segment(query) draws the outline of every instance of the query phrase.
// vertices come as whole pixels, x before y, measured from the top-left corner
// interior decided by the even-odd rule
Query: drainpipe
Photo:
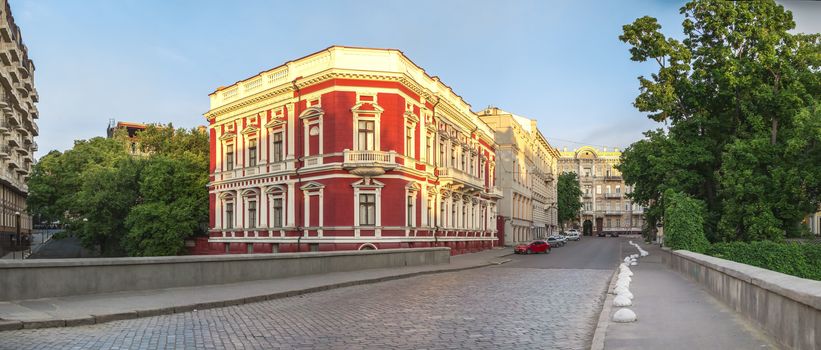
[[[294,112],[295,118],[294,123],[299,117],[299,106],[301,103],[301,92],[297,84],[297,80],[302,77],[297,77],[292,81],[292,85],[297,94],[298,100],[294,107]],[[297,244],[297,252],[301,252],[301,239],[305,234],[305,230],[297,221],[296,225],[296,229],[299,233]],[[296,220],[304,219],[302,209],[305,203],[301,206],[297,205],[295,209],[297,210],[300,215],[296,215]],[[298,181],[298,187],[301,188],[302,186],[302,181],[301,177],[300,168],[296,168],[295,170]],[[295,127],[294,141],[294,146],[296,149],[301,142],[297,142],[299,132],[296,131],[296,124]],[[298,164],[298,159],[295,159],[295,164]],[[296,204],[296,197],[295,202]]]
[[[433,234],[434,234],[435,247],[438,246],[438,233],[439,225],[435,225]],[[432,106],[431,110],[434,117],[435,117],[435,110],[440,101],[440,99],[437,95],[436,101]],[[436,181],[437,185],[439,182],[439,178],[438,173],[437,171],[436,177]],[[441,202],[437,200],[437,204],[441,206]],[[437,133],[438,135],[438,125],[436,125]],[[442,219],[442,218],[440,216],[439,221],[440,224]],[[435,118],[431,118],[434,122],[435,124]],[[440,212],[442,212],[441,207],[439,211]],[[435,159],[435,154],[434,157]]]

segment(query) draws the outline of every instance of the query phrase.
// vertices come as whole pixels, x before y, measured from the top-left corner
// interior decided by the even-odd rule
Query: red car
[[[541,240],[537,240],[527,244],[521,244],[514,247],[514,253],[519,254],[545,253],[549,253],[551,249],[550,244],[545,241]]]

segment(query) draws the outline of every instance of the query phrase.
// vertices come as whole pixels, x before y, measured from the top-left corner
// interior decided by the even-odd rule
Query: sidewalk
[[[0,331],[24,328],[39,328],[83,325],[107,322],[116,320],[150,316],[249,303],[356,285],[372,283],[427,274],[456,271],[504,263],[508,260],[503,257],[512,253],[510,249],[498,248],[476,253],[453,256],[448,264],[366,270],[304,276],[229,284],[77,296],[68,297],[0,302]]]
[[[634,274],[629,289],[634,295],[633,306],[627,307],[636,313],[638,320],[633,323],[616,323],[611,321],[613,313],[620,308],[614,307],[609,312],[604,345],[604,349],[663,349],[667,350],[686,349],[718,349],[722,350],[735,349],[779,349],[776,345],[754,326],[732,310],[713,297],[702,287],[670,269],[661,262],[661,251],[658,246],[640,243],[643,249],[647,250],[651,255],[639,259],[639,265],[630,267]],[[625,255],[639,253],[635,248],[625,243],[623,249]],[[612,304],[612,294],[606,299],[605,309]],[[608,291],[612,292],[613,284]]]

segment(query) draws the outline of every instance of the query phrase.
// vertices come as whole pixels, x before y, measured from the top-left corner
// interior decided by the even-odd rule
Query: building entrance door
[[[585,220],[583,224],[583,235],[590,236],[592,235],[592,222],[589,220]]]
[[[603,218],[596,218],[596,230],[597,234],[601,234],[603,229]]]

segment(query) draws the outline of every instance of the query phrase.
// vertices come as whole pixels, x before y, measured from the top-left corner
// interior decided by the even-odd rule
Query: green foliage
[[[800,220],[821,205],[821,85],[821,35],[793,34],[789,32],[795,26],[790,12],[771,0],[744,2],[696,1],[682,6],[684,39],[680,41],[663,35],[656,18],[642,17],[624,27],[620,40],[630,45],[631,60],[656,63],[659,70],[648,77],[639,77],[640,92],[633,104],[653,120],[665,123],[666,130],[647,131],[645,139],[633,144],[623,153],[620,168],[627,184],[635,186],[630,198],[646,207],[647,222],[652,225],[662,219],[665,207],[663,195],[667,190],[684,193],[702,201],[705,205],[704,228],[710,241],[755,240],[776,240],[800,234]]]
[[[671,190],[667,190],[664,195],[665,209],[664,244],[676,250],[682,249],[701,253],[705,252],[710,245],[704,234],[703,226],[704,218],[703,220],[704,207],[701,201],[691,198],[682,193]]]
[[[557,194],[558,220],[561,226],[561,230],[564,231],[564,226],[565,222],[575,219],[579,216],[579,211],[582,206],[581,198],[582,192],[580,188],[579,181],[576,173],[569,172],[565,172],[561,174],[560,173],[557,184]]]
[[[200,233],[208,218],[208,202],[207,193],[209,148],[208,135],[197,131],[151,126],[137,136],[139,142],[151,154],[147,157],[131,157],[127,151],[130,142],[122,132],[116,133],[113,139],[99,138],[76,141],[74,148],[63,153],[54,151],[46,155],[34,167],[30,181],[29,211],[47,220],[60,220],[69,224],[70,233],[78,237],[88,249],[99,249],[101,254],[109,256],[127,254],[137,256],[177,254],[181,252],[185,237]]]
[[[816,244],[788,243],[779,243],[768,241],[718,243],[714,244],[707,250],[707,254],[712,256],[767,269],[799,277],[817,280],[821,280],[821,245]]]

